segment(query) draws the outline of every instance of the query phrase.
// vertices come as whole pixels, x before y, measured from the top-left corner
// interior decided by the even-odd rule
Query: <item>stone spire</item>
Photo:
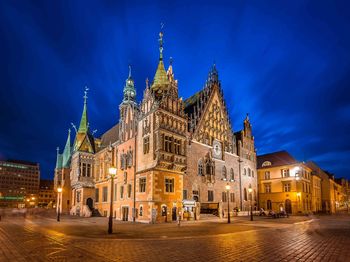
[[[159,57],[159,61],[157,69],[152,86],[152,90],[158,93],[160,93],[165,89],[168,87],[169,83],[163,61],[163,34],[162,30],[159,34],[159,50],[160,54]]]
[[[88,125],[87,108],[87,97],[88,99],[87,93],[89,89],[87,88],[89,87],[85,87],[84,96],[84,104],[83,111],[79,127],[78,132],[79,133],[87,133],[88,131]]]
[[[56,160],[56,164],[55,168],[58,169],[62,168],[62,156],[59,152],[59,147],[57,147],[56,150],[57,154],[56,152],[57,155]]]
[[[72,147],[71,148],[71,144],[70,135],[71,131],[72,130],[68,129],[68,134],[66,144],[64,149],[63,154],[62,166],[65,167],[69,167],[70,163]]]
[[[129,74],[127,79],[126,80],[125,85],[123,91],[124,96],[123,101],[123,103],[130,101],[131,101],[135,102],[136,98],[136,92],[134,84],[134,81],[131,74],[131,67],[129,64]]]

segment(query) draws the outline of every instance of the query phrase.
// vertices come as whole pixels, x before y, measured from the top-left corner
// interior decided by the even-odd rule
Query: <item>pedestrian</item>
[[[177,225],[180,226],[181,216],[181,212],[178,213],[177,221]]]

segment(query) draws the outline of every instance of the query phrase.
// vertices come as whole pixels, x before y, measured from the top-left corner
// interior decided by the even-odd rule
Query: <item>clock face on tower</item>
[[[213,157],[218,159],[222,159],[222,149],[221,142],[217,141],[219,140],[214,140],[213,143]]]

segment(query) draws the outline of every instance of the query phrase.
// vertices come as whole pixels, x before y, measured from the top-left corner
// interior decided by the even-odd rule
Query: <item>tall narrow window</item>
[[[95,191],[95,202],[99,202],[99,188],[96,188]]]
[[[222,176],[223,180],[225,180],[226,182],[227,178],[227,173],[226,168],[227,167],[223,166],[222,171]]]
[[[89,177],[91,176],[91,164],[87,164],[87,172],[86,176]]]
[[[183,199],[187,199],[188,195],[187,197],[187,190],[183,190]]]
[[[248,175],[250,178],[251,174],[251,170],[252,169],[248,168]]]
[[[230,180],[233,181],[234,181],[234,172],[232,167],[230,170]]]
[[[198,161],[198,174],[199,176],[203,176],[204,175],[203,172],[203,163],[201,159]]]
[[[244,200],[247,201],[247,190],[248,189],[244,188]]]
[[[108,192],[108,188],[107,187],[103,187],[103,193],[102,202],[107,202]]]
[[[117,199],[117,184],[114,184],[114,201],[118,200]]]
[[[82,170],[82,176],[85,177],[86,175],[86,163],[83,163],[82,166],[83,167]]]
[[[272,204],[271,200],[267,200],[267,210],[272,210]]]
[[[130,198],[131,196],[132,187],[131,184],[128,184],[127,191],[127,197]]]
[[[174,191],[174,179],[166,178],[165,181],[165,191],[169,193],[175,192]]]
[[[235,194],[234,193],[230,193],[230,202],[235,202]]]
[[[124,193],[124,186],[120,186],[120,197],[122,200]]]
[[[147,178],[143,177],[139,179],[139,192],[146,192],[146,179]]]
[[[227,192],[222,192],[222,202],[227,202]]]
[[[210,202],[214,201],[214,195],[212,190],[208,190],[208,202]]]
[[[150,137],[148,136],[144,138],[143,143],[143,150],[144,154],[148,154],[149,152],[150,144],[150,140],[149,142]]]

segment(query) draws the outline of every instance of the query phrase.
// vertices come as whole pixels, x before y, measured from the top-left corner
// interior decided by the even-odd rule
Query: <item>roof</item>
[[[17,160],[9,159],[3,162],[8,162],[20,164],[34,166],[38,166],[39,164],[40,163],[30,162],[32,161]]]
[[[199,91],[190,97],[185,100],[184,103],[184,110],[187,115],[192,114],[194,111],[194,107],[196,106],[197,102],[200,98],[200,94],[204,91],[202,90],[200,91]]]
[[[298,161],[286,151],[277,151],[279,152],[268,153],[270,154],[261,155],[257,157],[257,169],[264,168],[263,165],[265,162],[269,162],[272,164],[267,166],[272,167],[287,165],[290,165],[298,163]]]
[[[114,142],[118,141],[119,133],[119,124],[117,124],[115,125],[104,133],[101,137],[101,147],[105,147],[109,145],[109,144],[113,144]]]

